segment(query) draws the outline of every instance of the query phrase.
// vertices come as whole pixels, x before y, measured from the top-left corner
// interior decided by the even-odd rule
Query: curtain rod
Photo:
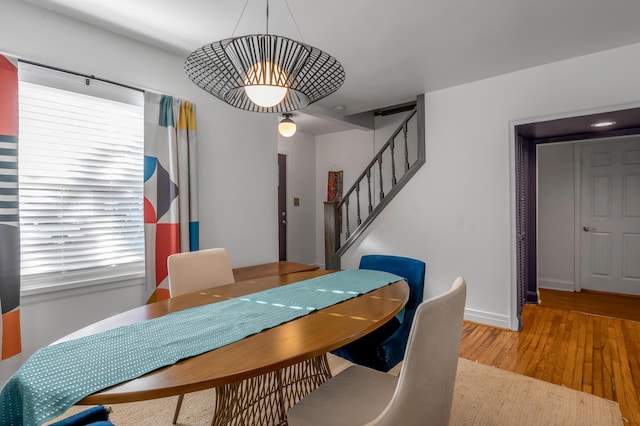
[[[45,68],[78,76],[87,79],[87,86],[89,79],[103,82],[115,85],[137,91],[142,92],[146,92],[145,90],[137,87],[132,86],[93,76],[64,69],[35,62],[18,58],[18,62],[20,62]]]

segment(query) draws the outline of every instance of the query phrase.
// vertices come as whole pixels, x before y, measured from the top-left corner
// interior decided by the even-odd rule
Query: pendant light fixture
[[[284,118],[279,122],[278,126],[278,130],[280,134],[284,137],[290,137],[294,135],[296,131],[296,126],[295,122],[291,118],[292,114],[283,114]]]
[[[301,109],[329,95],[341,87],[345,79],[345,72],[339,61],[328,53],[304,43],[280,36],[269,34],[268,24],[269,18],[269,0],[266,0],[266,34],[258,34],[227,38],[201,47],[190,54],[185,62],[185,73],[196,85],[232,106],[249,111],[283,113]],[[240,18],[243,14],[249,0],[247,0]]]

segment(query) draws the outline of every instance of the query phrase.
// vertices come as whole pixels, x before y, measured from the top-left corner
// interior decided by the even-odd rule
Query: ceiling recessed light
[[[605,120],[601,121],[595,122],[591,124],[591,127],[596,128],[608,127],[613,125],[617,123],[614,121],[608,120]]]

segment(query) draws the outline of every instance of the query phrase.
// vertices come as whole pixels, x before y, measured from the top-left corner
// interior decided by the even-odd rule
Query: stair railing
[[[425,162],[425,124],[424,95],[419,95],[415,106],[392,135],[376,154],[355,182],[344,195],[341,201],[329,201],[324,203],[325,253],[325,269],[340,269],[342,256]],[[400,139],[400,149],[402,153],[402,164],[400,177],[398,175],[396,164],[396,155],[398,148],[397,139]],[[409,135],[415,125],[415,160],[411,154],[412,148],[409,143]],[[365,209],[361,202],[361,193],[364,189],[367,195]],[[379,186],[376,200],[374,196],[376,181]],[[341,241],[341,229],[344,224],[344,241]],[[352,219],[355,223],[355,229],[351,229]]]

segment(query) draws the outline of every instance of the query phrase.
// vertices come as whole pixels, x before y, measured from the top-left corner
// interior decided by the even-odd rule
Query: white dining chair
[[[212,287],[228,284],[235,282],[231,263],[226,248],[214,248],[196,251],[171,254],[167,260],[170,296],[174,297]],[[184,397],[182,393],[178,399],[172,424],[176,424]]]
[[[178,253],[170,255],[167,260],[170,296],[175,297],[184,294],[216,286],[233,283],[235,281],[230,260],[226,249],[222,248],[212,248],[189,252]]]
[[[466,294],[466,281],[460,276],[445,294],[422,302],[417,309],[410,333],[404,360],[399,377],[358,365],[353,365],[320,386],[291,408],[287,414],[289,426],[325,425],[340,426],[359,426],[366,425],[389,426],[401,425],[405,426],[418,425],[445,426],[449,424],[457,368]]]

